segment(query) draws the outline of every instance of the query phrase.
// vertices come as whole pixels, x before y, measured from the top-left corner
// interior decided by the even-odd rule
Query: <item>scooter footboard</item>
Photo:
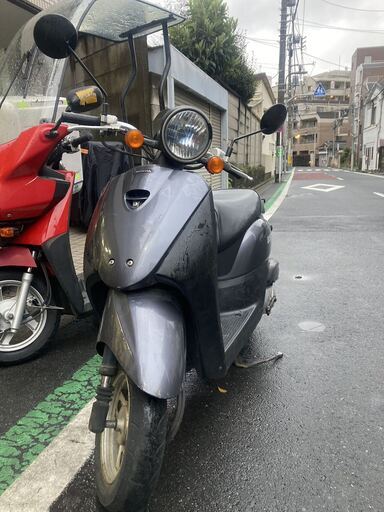
[[[98,336],[97,346],[99,353],[102,353],[104,344],[108,346],[126,373],[139,388],[150,395],[164,399],[174,397],[179,394],[185,373],[186,365],[186,347],[184,321],[183,313],[176,299],[170,294],[163,290],[155,289],[148,289],[136,292],[124,293],[114,290],[109,291]]]

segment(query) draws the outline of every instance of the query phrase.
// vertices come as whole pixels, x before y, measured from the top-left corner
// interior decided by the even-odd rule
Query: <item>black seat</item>
[[[218,228],[218,240],[219,252],[225,250],[244,234],[248,227],[262,214],[262,205],[260,197],[254,190],[240,189],[223,190],[213,191],[213,196]]]

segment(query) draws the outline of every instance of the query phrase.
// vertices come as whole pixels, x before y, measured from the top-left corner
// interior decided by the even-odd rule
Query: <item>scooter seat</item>
[[[262,205],[260,197],[254,190],[242,189],[229,189],[223,190],[213,191],[213,197],[217,223],[218,239],[218,248],[219,252],[225,250],[241,237],[250,226],[262,213]]]

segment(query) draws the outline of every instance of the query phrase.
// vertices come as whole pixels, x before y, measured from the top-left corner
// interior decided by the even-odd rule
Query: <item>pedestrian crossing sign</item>
[[[322,83],[318,83],[318,84],[314,92],[314,96],[317,97],[321,97],[326,96],[326,92],[324,87]]]

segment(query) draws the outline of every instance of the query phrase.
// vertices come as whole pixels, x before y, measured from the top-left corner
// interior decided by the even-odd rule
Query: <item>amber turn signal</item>
[[[140,130],[131,130],[125,134],[125,141],[126,145],[130,147],[132,149],[139,149],[143,146],[144,142],[144,137]]]
[[[212,174],[218,174],[222,172],[224,168],[225,164],[224,160],[222,158],[215,156],[214,156],[210,158],[209,159],[206,165],[208,171]]]
[[[10,238],[15,237],[18,232],[18,230],[16,228],[12,227],[0,227],[0,238]]]

